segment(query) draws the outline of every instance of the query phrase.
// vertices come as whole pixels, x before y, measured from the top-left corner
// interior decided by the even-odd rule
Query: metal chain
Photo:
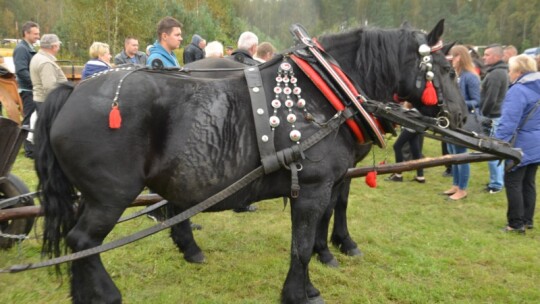
[[[0,237],[2,237],[7,238],[20,240],[29,239],[29,237],[27,235],[23,234],[16,235],[12,234],[8,234],[4,233],[0,230]]]

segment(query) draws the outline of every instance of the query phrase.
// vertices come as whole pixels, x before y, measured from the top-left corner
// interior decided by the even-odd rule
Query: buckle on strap
[[[293,198],[297,198],[299,194],[300,188],[298,176],[298,172],[302,170],[302,165],[298,162],[293,162],[290,167],[291,175],[291,197]]]

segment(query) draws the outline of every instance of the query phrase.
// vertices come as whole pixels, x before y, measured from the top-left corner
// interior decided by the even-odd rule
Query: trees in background
[[[516,45],[520,50],[540,45],[540,0],[502,0],[498,1],[482,0],[326,0],[157,0],[153,1],[139,0],[31,0],[0,0],[0,37],[12,38],[20,36],[20,27],[27,19],[40,23],[42,33],[56,32],[64,42],[63,58],[86,60],[88,46],[94,41],[107,42],[115,53],[121,50],[125,36],[131,35],[139,38],[141,49],[155,40],[155,27],[158,20],[165,16],[173,16],[183,23],[184,46],[188,44],[194,32],[209,40],[219,40],[225,44],[234,46],[240,33],[247,30],[256,32],[262,40],[271,41],[280,50],[292,44],[288,27],[294,23],[302,23],[312,35],[343,30],[358,26],[397,27],[404,21],[408,21],[416,27],[430,30],[439,19],[446,18],[445,40],[477,45],[483,45],[495,42]]]

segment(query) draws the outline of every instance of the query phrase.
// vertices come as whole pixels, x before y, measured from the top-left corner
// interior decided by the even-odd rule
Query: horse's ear
[[[401,24],[400,28],[405,29],[412,29],[412,28],[411,24],[407,21],[405,21]]]
[[[443,54],[448,55],[448,54],[450,50],[456,43],[455,40],[454,42],[447,44],[444,45],[441,50]]]
[[[427,36],[427,42],[429,46],[433,46],[438,43],[442,36],[444,31],[444,19],[441,19],[434,28]]]

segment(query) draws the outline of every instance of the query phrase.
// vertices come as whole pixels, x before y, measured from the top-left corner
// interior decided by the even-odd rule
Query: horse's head
[[[461,126],[465,117],[466,107],[457,85],[455,72],[445,56],[450,47],[443,47],[440,43],[444,28],[444,20],[441,20],[429,34],[414,29],[406,23],[400,29],[391,29],[363,28],[341,33],[322,36],[319,40],[324,49],[338,61],[343,69],[366,94],[368,98],[384,101],[392,100],[396,95],[401,100],[410,101],[422,114],[434,117],[439,116],[448,117],[452,127]],[[424,91],[429,98],[423,98]]]
[[[413,29],[407,24],[402,25],[401,29],[403,36],[408,42],[403,41],[402,45],[406,48],[401,54],[401,61],[400,74],[396,93],[399,99],[411,102],[422,114],[434,117],[448,117],[451,127],[460,127],[464,122],[467,110],[465,103],[457,85],[456,76],[451,64],[445,57],[453,44],[443,46],[441,39],[444,28],[444,18],[428,34]]]

